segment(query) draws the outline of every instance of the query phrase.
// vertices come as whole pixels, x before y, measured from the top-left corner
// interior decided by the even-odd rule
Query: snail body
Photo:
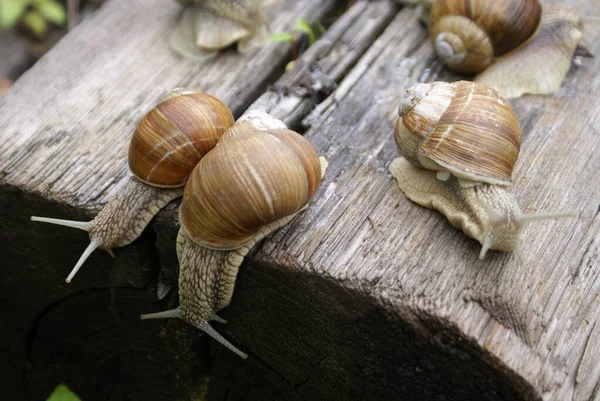
[[[183,195],[183,187],[196,164],[217,142],[222,133],[234,123],[233,117],[227,106],[212,96],[183,89],[177,89],[162,97],[157,105],[144,116],[138,124],[130,142],[128,161],[131,173],[124,187],[112,198],[91,222],[83,222],[32,216],[31,220],[73,227],[88,231],[90,239],[90,243],[67,278],[68,284],[92,252],[98,248],[107,250],[112,254],[111,248],[124,246],[135,240],[158,211],[172,200]]]
[[[202,60],[216,55],[218,51],[236,43],[239,52],[244,52],[261,45],[266,41],[268,34],[268,24],[265,9],[268,2],[261,0],[194,0],[190,1],[179,1],[186,7],[177,26],[170,37],[170,47],[177,53],[185,57],[196,60]]]
[[[437,57],[450,69],[458,73],[479,74],[474,79],[495,89],[505,97],[518,97],[525,93],[541,94],[554,92],[559,88],[567,73],[573,56],[582,36],[580,19],[577,11],[568,7],[552,5],[542,7],[538,0],[436,0],[430,8],[429,32]]]
[[[539,27],[533,38],[504,56],[495,59],[493,63],[475,77],[475,81],[480,82],[492,87],[507,98],[517,98],[527,93],[536,94],[551,94],[559,89],[571,66],[574,54],[579,51],[586,57],[594,57],[580,42],[583,36],[579,14],[575,9],[559,5],[545,5],[543,10]]]
[[[216,147],[197,165],[186,186],[183,200],[179,213],[180,229],[177,241],[178,260],[180,265],[179,286],[179,308],[170,311],[142,315],[142,319],[178,317],[208,334],[243,358],[248,357],[226,340],[209,325],[210,320],[222,321],[215,313],[230,303],[238,270],[245,256],[255,244],[290,221],[307,206],[319,184],[327,164],[307,140],[268,115],[255,115],[238,122],[224,133]]]
[[[520,147],[520,129],[517,117],[507,101],[495,91],[479,83],[461,81],[453,83],[436,82],[429,84],[419,84],[409,89],[399,107],[399,115],[395,128],[395,139],[403,158],[395,159],[390,166],[390,171],[407,197],[422,206],[435,209],[445,215],[452,225],[461,229],[467,235],[479,241],[482,246],[479,258],[483,259],[488,249],[520,253],[522,228],[531,221],[574,216],[570,213],[554,214],[523,214],[517,202],[507,188],[510,184],[513,167],[517,160]]]

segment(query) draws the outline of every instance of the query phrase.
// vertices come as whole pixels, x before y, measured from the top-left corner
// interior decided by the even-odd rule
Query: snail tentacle
[[[66,226],[84,230],[89,233],[90,243],[65,281],[69,283],[80,268],[95,249],[104,249],[114,258],[114,254],[111,249],[129,244],[138,237],[156,213],[169,202],[183,195],[183,188],[159,188],[150,186],[130,176],[124,187],[111,198],[105,206],[91,222],[81,222],[33,216],[30,220]]]
[[[248,355],[241,351],[227,340],[208,324],[208,321],[200,321],[193,325],[220,343],[244,359],[247,359]],[[180,318],[180,308],[170,310],[148,314],[144,314],[140,316],[141,320],[171,318]],[[227,323],[226,320],[219,317],[215,314],[208,320],[213,320],[222,323]]]
[[[67,284],[71,282],[72,279],[90,255],[95,250],[100,246],[100,242],[96,240],[92,240],[86,248],[76,264],[67,277],[65,281]]]
[[[466,235],[479,241],[482,246],[478,259],[483,259],[489,249],[516,253],[521,261],[521,231],[528,222],[552,219],[577,217],[572,213],[545,213],[523,214],[514,197],[504,187],[482,183],[478,185],[467,187],[461,186],[457,179],[453,177],[449,180],[444,182],[437,179],[435,171],[427,170],[416,167],[403,158],[397,158],[391,164],[389,169],[407,198],[424,207],[437,210],[445,216],[453,226],[462,230]]]
[[[89,232],[91,226],[91,222],[85,222],[69,220],[44,217],[36,216],[31,216],[30,220],[33,221],[48,223],[58,225],[79,229]]]
[[[68,283],[95,248],[104,249],[114,258],[111,248],[127,245],[138,237],[156,213],[174,199],[181,196],[184,192],[183,187],[198,161],[216,145],[223,132],[233,125],[234,120],[230,110],[223,102],[213,96],[197,92],[184,88],[176,88],[163,96],[153,108],[139,121],[130,141],[128,156],[128,162],[132,175],[91,222],[78,222],[32,216],[31,220],[63,225],[84,230],[89,233],[90,244],[67,279]]]
[[[143,320],[157,319],[178,318],[179,316],[179,307],[174,309],[159,312],[144,314],[140,315],[140,319]]]
[[[243,358],[248,357],[232,345],[220,335],[208,324],[209,320],[227,323],[214,313],[230,304],[237,275],[244,258],[256,244],[287,224],[309,206],[305,204],[300,210],[261,227],[250,239],[237,248],[232,250],[213,249],[195,242],[181,226],[177,238],[177,250],[180,269],[179,278],[179,290],[180,304],[178,308],[170,311],[142,315],[142,319],[165,318],[177,317],[200,329]],[[324,157],[319,157],[320,179],[324,176],[328,163]]]

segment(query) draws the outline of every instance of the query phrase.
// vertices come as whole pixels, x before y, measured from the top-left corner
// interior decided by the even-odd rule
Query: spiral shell
[[[432,7],[429,26],[430,36],[433,42],[437,54],[449,68],[455,71],[465,73],[476,73],[481,71],[490,64],[493,58],[507,53],[528,40],[534,33],[539,25],[542,11],[540,3],[536,0],[437,0]]]
[[[143,182],[160,187],[175,187],[185,185],[187,179],[200,159],[216,145],[223,132],[233,125],[234,121],[232,113],[224,103],[212,96],[183,89],[178,89],[162,97],[156,106],[145,115],[139,123],[130,142],[129,153],[129,165],[132,173]]]
[[[239,52],[244,52],[263,45],[268,40],[268,20],[265,10],[264,0],[182,0],[181,3],[187,6],[182,15],[179,23],[171,36],[169,43],[171,48],[180,55],[195,60],[203,60],[215,56],[218,51],[236,43]]]
[[[201,245],[216,249],[234,249],[244,244],[263,226],[299,211],[310,201],[321,179],[321,169],[318,154],[312,145],[300,135],[288,129],[275,129],[261,130],[242,120],[225,133],[215,148],[199,162],[186,186],[179,216],[180,224],[190,238]]]
[[[402,155],[413,164],[433,170],[447,172],[461,179],[475,182],[502,185],[510,185],[512,172],[520,151],[520,128],[518,119],[509,103],[495,91],[482,84],[464,81],[454,83],[436,82],[428,84],[418,84],[408,90],[399,108],[399,115],[395,127],[395,140]]]

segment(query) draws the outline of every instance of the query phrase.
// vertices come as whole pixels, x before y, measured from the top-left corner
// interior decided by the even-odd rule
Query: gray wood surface
[[[512,189],[524,212],[573,210],[579,218],[533,224],[524,230],[524,262],[521,266],[514,255],[493,251],[483,262],[476,259],[480,245],[452,227],[440,213],[415,205],[405,198],[386,169],[397,155],[392,134],[397,105],[405,89],[418,81],[455,80],[461,77],[448,75],[433,58],[430,42],[410,11],[402,11],[332,95],[304,121],[313,127],[306,135],[330,161],[331,168],[313,205],[295,224],[266,243],[256,257],[256,263],[297,266],[303,276],[324,277],[368,299],[430,341],[455,348],[455,358],[476,354],[503,374],[522,397],[558,400],[594,400],[600,398],[598,356],[600,283],[598,279],[599,257],[600,165],[598,131],[600,127],[598,92],[600,85],[597,59],[585,61],[583,68],[572,68],[562,88],[552,96],[528,96],[512,102],[522,123],[523,142]],[[411,375],[411,383],[422,385],[421,392],[415,391],[412,399],[424,399],[428,386],[434,393],[457,394],[456,390],[443,393],[443,385],[429,383],[430,376],[443,369],[445,359],[441,355],[436,364]],[[474,375],[479,366],[466,363],[445,372],[450,380],[458,382]],[[585,27],[585,43],[598,55],[599,25],[588,18]],[[340,361],[350,347],[342,336],[328,339],[334,352],[327,357]],[[593,1],[573,1],[584,16],[599,16],[600,8]],[[484,381],[472,399],[513,399],[508,395],[487,393]],[[377,376],[362,377],[368,382],[399,374],[388,361]],[[332,306],[348,310],[343,298]],[[439,351],[433,346],[422,358]],[[399,365],[403,359],[391,357]],[[284,355],[277,360],[284,365]]]
[[[138,315],[149,311],[156,298],[156,274],[160,267],[151,229],[131,246],[116,250],[117,258],[112,260],[105,252],[95,252],[69,287],[63,281],[88,242],[85,232],[29,222],[31,214],[83,220],[90,219],[123,183],[128,174],[126,158],[129,138],[137,122],[161,96],[175,87],[186,86],[218,96],[239,116],[281,73],[290,56],[288,43],[269,43],[266,47],[243,56],[229,49],[205,65],[179,58],[167,48],[168,37],[182,9],[178,2],[157,0],[124,1],[112,0],[76,28],[16,82],[0,102],[0,236],[3,271],[10,272],[0,286],[3,329],[0,334],[0,371],[7,399],[45,399],[57,383],[66,382],[84,399],[189,399],[189,395],[201,391],[209,365],[207,352],[189,352],[206,348],[207,341],[196,331],[179,324],[167,326],[142,324]],[[291,30],[301,16],[313,21],[325,18],[332,10],[335,1],[279,1],[271,10],[273,31]]]
[[[151,1],[122,3],[113,0],[59,43],[0,100],[0,238],[7,277],[2,286],[3,318],[10,330],[2,330],[0,351],[9,362],[1,377],[19,385],[11,399],[42,398],[53,380],[65,380],[90,399],[166,399],[189,399],[200,394],[210,382],[210,400],[353,400],[374,399],[599,400],[597,353],[600,347],[599,308],[600,200],[598,127],[598,60],[585,60],[582,68],[572,68],[561,90],[552,96],[531,96],[512,102],[522,123],[523,143],[512,190],[525,211],[576,210],[578,219],[539,223],[524,230],[524,265],[512,255],[492,251],[483,262],[477,260],[479,244],[454,229],[440,214],[407,201],[387,171],[388,165],[398,154],[391,134],[397,106],[405,89],[418,81],[457,80],[436,61],[426,34],[411,8],[398,12],[387,2],[356,3],[286,74],[269,89],[286,64],[287,44],[273,44],[245,57],[228,50],[206,66],[178,59],[166,49],[166,35],[180,11],[177,4]],[[126,177],[126,144],[136,122],[163,93],[175,86],[189,86],[221,97],[239,116],[247,107],[268,110],[295,128],[310,127],[306,135],[331,164],[311,207],[252,254],[240,271],[232,304],[223,313],[230,323],[217,328],[251,355],[245,363],[215,344],[208,354],[198,332],[177,321],[138,322],[137,314],[176,305],[176,291],[157,304],[154,292],[159,268],[164,283],[175,285],[177,274],[174,246],[176,204],[169,207],[139,241],[118,251],[114,261],[104,254],[95,253],[69,288],[62,282],[85,245],[84,233],[29,223],[28,216],[34,213],[70,218],[91,217]],[[278,5],[273,30],[289,29],[301,15],[322,19],[334,2],[286,2]],[[598,55],[599,24],[586,20],[585,43]],[[569,0],[586,16],[600,16],[600,7],[591,0]],[[144,2],[144,17],[136,15]]]

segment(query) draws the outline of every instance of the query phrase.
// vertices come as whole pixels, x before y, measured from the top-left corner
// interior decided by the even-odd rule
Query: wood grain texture
[[[288,45],[284,43],[271,43],[259,50],[241,56],[232,50],[221,53],[216,59],[204,64],[183,60],[174,55],[167,47],[167,38],[182,8],[176,3],[157,0],[139,2],[110,2],[86,23],[77,28],[70,40],[61,42],[20,79],[0,101],[1,114],[0,131],[3,139],[0,148],[0,166],[4,183],[91,211],[97,211],[127,174],[126,157],[129,138],[140,118],[169,90],[182,86],[211,94],[223,100],[237,116],[250,104],[279,73],[287,58]],[[279,5],[272,13],[277,16],[272,23],[272,30],[285,30],[294,25],[300,14],[314,20],[321,17],[333,6],[333,1],[317,2],[290,2]]]
[[[594,400],[600,398],[597,365],[591,362],[597,346],[600,290],[599,284],[600,182],[596,173],[600,168],[598,132],[600,122],[597,95],[600,84],[597,60],[588,60],[583,68],[572,68],[560,90],[552,96],[528,96],[513,102],[523,129],[522,151],[514,173],[512,190],[525,212],[574,210],[578,219],[531,224],[524,232],[524,265],[512,255],[493,251],[484,261],[477,261],[478,244],[452,227],[440,214],[408,202],[387,172],[387,166],[397,155],[392,135],[397,106],[406,88],[416,82],[443,79],[455,80],[461,77],[448,75],[435,60],[424,30],[410,17],[413,11],[402,11],[335,91],[304,122],[313,127],[306,135],[332,163],[328,175],[312,206],[291,228],[275,235],[256,256],[255,264],[296,266],[304,281],[306,276],[327,278],[341,287],[361,294],[396,318],[408,323],[417,333],[433,341],[456,329],[450,338],[471,349],[467,353],[481,352],[480,357],[516,388],[520,398],[554,400]],[[585,22],[585,42],[597,55],[600,30],[597,24]],[[317,340],[331,342],[327,357],[345,368],[340,355],[347,350],[336,337]],[[571,1],[583,15],[599,15],[598,5],[590,1]],[[416,378],[410,383],[423,386],[417,396],[426,400],[427,378]],[[509,399],[506,394],[479,392],[479,399]],[[327,308],[347,310],[343,296]],[[466,365],[458,367],[464,378],[472,377],[473,371]],[[450,399],[461,399],[456,389],[444,393]],[[287,362],[273,356],[280,365]]]
[[[241,56],[231,48],[207,64],[183,60],[167,49],[167,39],[182,9],[176,1],[146,0],[124,2],[113,0],[76,28],[16,82],[0,102],[0,212],[2,267],[7,277],[0,286],[1,319],[5,324],[1,334],[0,359],[8,362],[0,368],[3,383],[8,383],[4,397],[12,399],[44,399],[59,381],[71,385],[83,399],[166,399],[148,383],[163,383],[170,392],[170,399],[187,399],[197,392],[209,363],[189,350],[206,348],[207,341],[194,329],[170,321],[164,324],[140,324],[138,314],[152,310],[156,297],[156,273],[159,268],[153,233],[148,230],[132,245],[115,251],[117,258],[113,260],[104,252],[94,252],[73,284],[65,286],[64,278],[86,245],[86,234],[82,231],[31,223],[28,216],[41,214],[60,218],[89,220],[124,183],[128,174],[126,157],[129,138],[137,122],[163,94],[176,87],[184,86],[210,93],[222,99],[238,116],[281,74],[289,56],[289,44],[272,42],[262,49]],[[308,1],[281,1],[271,9],[272,30],[290,30],[302,15],[311,21],[323,18],[333,8],[334,0],[315,2]],[[87,332],[110,338],[121,336],[122,341],[107,341],[114,351],[99,359],[86,344]],[[128,379],[110,372],[120,359],[131,361]],[[58,329],[79,334],[66,347]],[[39,338],[46,351],[42,355],[33,351],[33,340]],[[38,323],[50,318],[49,335]],[[64,357],[51,358],[53,349],[64,350]],[[131,307],[119,306],[123,297],[131,300]],[[146,331],[147,337],[140,337],[136,327]],[[84,374],[73,375],[76,364]],[[156,350],[155,354],[143,352],[149,348]],[[96,290],[100,297],[87,296]]]
[[[340,17],[327,31],[322,38],[302,54],[301,58],[295,61],[292,69],[284,74],[268,91],[261,95],[249,108],[263,110],[285,122],[292,129],[300,127],[301,121],[315,106],[332,92],[335,87],[355,64],[395,15],[398,7],[387,1],[377,1],[375,2],[358,2]]]
[[[293,69],[284,74],[247,108],[249,109],[262,110],[282,120],[291,128],[303,131],[302,120],[322,99],[328,95],[357,62],[396,14],[398,7],[386,1],[361,1],[355,3],[348,11],[341,15],[319,40],[295,61]],[[177,230],[177,209],[173,207],[165,210],[157,216],[154,227],[157,237],[157,246],[163,268],[161,272],[161,281],[170,286],[176,286],[178,278],[177,257],[171,244],[175,241]]]
[[[211,347],[211,400],[396,400],[401,399],[446,400],[597,400],[599,396],[598,350],[600,223],[599,147],[598,60],[587,60],[582,68],[572,68],[560,91],[552,96],[529,96],[514,102],[523,130],[523,144],[512,190],[524,211],[577,210],[577,220],[532,224],[525,232],[523,266],[511,255],[492,251],[483,262],[477,260],[479,244],[452,227],[440,214],[408,202],[388,172],[388,164],[398,156],[392,136],[396,109],[404,90],[418,81],[455,80],[435,59],[428,37],[411,8],[398,12],[386,2],[356,3],[276,86],[295,89],[323,80],[338,82],[337,89],[321,103],[327,91],[304,97],[264,90],[284,68],[287,46],[273,44],[247,57],[228,50],[206,66],[176,59],[165,47],[165,35],[174,24],[179,10],[175,2],[144,1],[144,19],[135,16],[142,3],[111,1],[52,50],[0,100],[0,241],[8,275],[0,288],[9,330],[2,330],[0,351],[10,362],[1,377],[20,386],[8,395],[17,401],[31,384],[38,391],[29,398],[41,398],[52,380],[76,380],[70,367],[88,360],[82,338],[91,344],[107,345],[79,326],[56,370],[40,361],[65,344],[54,327],[77,323],[78,318],[97,310],[99,323],[113,340],[114,358],[100,358],[80,380],[99,372],[106,376],[122,358],[136,388],[117,386],[104,392],[75,387],[87,400],[117,398],[122,394],[137,399],[165,398],[146,383],[172,384],[172,399],[188,399],[199,392],[204,382],[206,348],[197,331],[177,321],[139,323],[137,313],[176,307],[175,290],[159,305],[152,305],[158,267],[167,283],[176,283],[177,262],[173,259],[176,229],[174,204],[155,221],[156,249],[152,232],[117,253],[117,260],[95,253],[73,287],[65,287],[62,280],[86,242],[84,234],[28,223],[28,215],[42,211],[66,218],[89,218],[116,190],[126,175],[126,144],[136,122],[163,93],[176,86],[190,86],[223,98],[238,117],[248,106],[270,111],[295,127],[311,127],[306,136],[330,162],[327,175],[308,210],[250,254],[240,270],[232,302],[223,314],[230,323],[217,329],[249,352],[247,363],[216,344]],[[332,3],[306,1],[281,3],[272,28],[289,29],[300,15],[323,16]],[[598,55],[600,26],[586,22],[584,41]],[[584,15],[600,15],[594,0],[568,0]],[[325,76],[310,67],[317,63]]]

